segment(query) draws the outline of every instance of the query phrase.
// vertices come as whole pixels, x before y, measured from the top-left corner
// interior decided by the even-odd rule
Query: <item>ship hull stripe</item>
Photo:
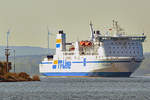
[[[85,62],[79,61],[72,61],[72,63],[84,63],[86,66],[86,63],[114,63],[127,62],[133,62],[131,61],[83,61]],[[43,63],[39,63],[42,64],[52,64],[52,62],[41,62]],[[133,61],[136,62],[143,62],[141,61]]]
[[[52,62],[42,62],[39,64],[52,64]]]
[[[88,76],[91,77],[89,76],[94,77],[128,77],[133,73],[131,72],[48,72],[46,73],[41,73],[42,75],[47,76]]]

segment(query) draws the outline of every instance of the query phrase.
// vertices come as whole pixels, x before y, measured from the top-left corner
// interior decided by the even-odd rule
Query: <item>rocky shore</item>
[[[29,81],[40,81],[40,79],[38,75],[33,75],[35,76],[29,77],[31,76],[24,72],[17,73],[9,72],[11,69],[11,62],[0,61],[0,82],[14,82]]]
[[[40,81],[40,79],[38,75],[33,75],[35,76],[29,77],[31,76],[24,72],[16,73],[7,72],[9,73],[3,74],[5,75],[0,75],[0,82],[15,82],[28,81]]]

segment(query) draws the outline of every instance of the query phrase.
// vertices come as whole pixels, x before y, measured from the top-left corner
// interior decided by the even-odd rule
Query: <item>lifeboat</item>
[[[89,41],[80,41],[80,45],[83,46],[91,46],[93,44]]]
[[[91,46],[93,44],[89,41],[86,41],[85,44],[85,46]]]
[[[85,41],[80,41],[80,45],[83,46],[85,46]]]

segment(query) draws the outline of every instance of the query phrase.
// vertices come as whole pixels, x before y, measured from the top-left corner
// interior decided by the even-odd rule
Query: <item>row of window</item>
[[[114,53],[112,54],[118,53],[119,55],[119,53],[123,54],[126,53],[127,55],[128,51],[123,52],[125,51],[109,51],[110,55],[111,54]],[[129,52],[130,54],[134,53],[135,55],[136,53],[139,54],[139,51],[132,51],[134,52],[130,51]]]
[[[111,45],[122,45],[120,44],[127,45],[125,44],[132,45],[136,45],[134,44],[138,45],[138,42],[130,42],[132,43],[128,42],[111,42]]]
[[[63,53],[66,55],[74,55],[74,53]]]
[[[139,47],[134,47],[128,46],[130,47],[112,47],[113,49],[117,48],[117,49],[121,48],[121,49],[125,48],[126,49],[131,49],[131,48],[135,49],[139,49]],[[111,47],[108,48],[111,49]]]

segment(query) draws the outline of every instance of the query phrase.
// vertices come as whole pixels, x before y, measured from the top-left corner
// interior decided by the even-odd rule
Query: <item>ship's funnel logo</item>
[[[61,43],[61,39],[56,39],[56,43]]]
[[[53,64],[58,64],[58,60],[54,60]]]
[[[52,68],[55,69],[70,69],[71,67],[71,61],[61,60],[54,60],[53,64],[55,65],[52,65]]]

